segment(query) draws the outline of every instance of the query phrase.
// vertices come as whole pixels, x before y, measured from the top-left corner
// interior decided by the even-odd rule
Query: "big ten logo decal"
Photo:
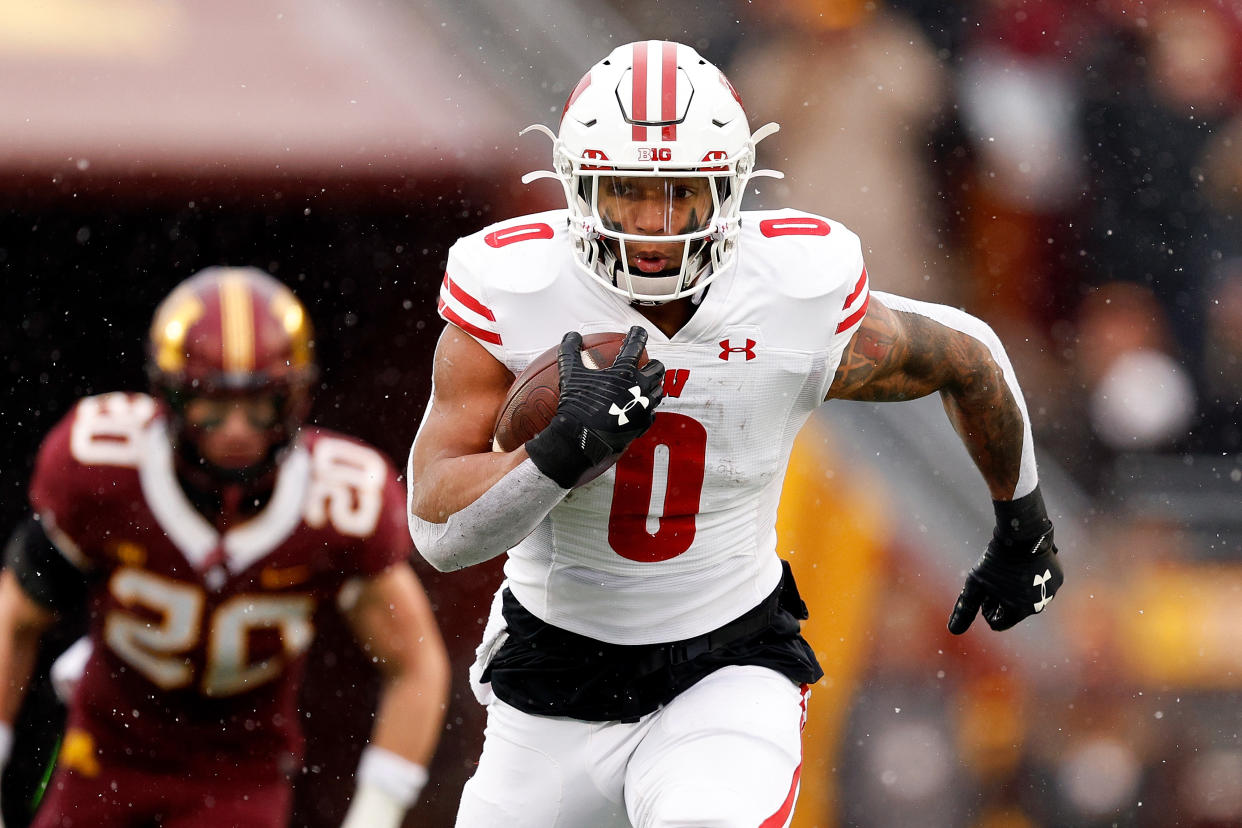
[[[671,148],[665,147],[640,147],[638,150],[638,161],[655,161],[664,162],[671,161],[672,155]]]

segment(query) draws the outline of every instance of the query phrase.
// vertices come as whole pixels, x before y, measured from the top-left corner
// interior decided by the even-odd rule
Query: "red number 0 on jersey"
[[[608,541],[613,550],[622,557],[639,562],[656,562],[670,559],[685,552],[693,542],[703,483],[707,433],[703,425],[693,418],[674,412],[658,412],[649,430],[629,446],[616,465],[616,479],[609,521]],[[652,503],[657,467],[665,477],[663,504]],[[660,514],[653,526],[649,524],[649,515]]]

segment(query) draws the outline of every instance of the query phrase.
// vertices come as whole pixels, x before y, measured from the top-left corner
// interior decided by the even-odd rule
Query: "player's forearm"
[[[509,550],[531,533],[551,510],[568,492],[538,470],[532,461],[527,458],[498,478],[474,500],[454,511],[441,521],[426,520],[415,507],[413,490],[408,518],[411,536],[421,555],[439,571],[454,571],[489,560]],[[411,471],[411,486],[420,487],[428,484],[418,481]],[[520,448],[514,455],[526,455]]]
[[[413,453],[407,470],[410,489],[409,508],[411,514],[433,523],[443,523],[450,517],[476,501],[514,468],[528,458],[523,447],[511,452],[490,452],[439,459],[431,462],[417,463]]]
[[[907,349],[912,353],[891,385],[899,383],[906,399],[939,390],[951,421],[984,478],[994,500],[1005,501],[1021,497],[1033,491],[1037,478],[1030,422],[1022,392],[1005,349],[995,332],[985,322],[958,309],[874,292],[872,297],[900,315]],[[886,393],[895,394],[893,388],[886,388]]]
[[[437,670],[427,663],[419,663],[417,670],[404,670],[389,677],[382,694],[371,743],[363,752],[356,774],[357,786],[341,828],[397,828],[402,822],[407,810],[415,805],[427,779],[427,770],[438,739],[448,694],[448,665],[441,646],[434,650],[440,665]],[[420,662],[434,660],[423,657]]]
[[[20,589],[10,572],[0,573],[0,721],[11,724],[16,717],[33,671],[41,634],[46,625],[28,617],[22,611]]]
[[[999,501],[1015,499],[1021,473],[1023,449],[1028,431],[1022,409],[1013,396],[1021,390],[1009,388],[998,365],[977,365],[960,385],[941,392],[945,408],[952,423],[986,482],[993,499]]]
[[[426,767],[430,762],[439,739],[449,691],[449,668],[446,660],[441,663],[423,665],[416,674],[412,669],[387,680],[381,695],[370,744],[389,751],[409,761]]]
[[[25,693],[32,673],[38,646],[38,636],[15,635],[9,630],[0,628],[0,676],[4,677],[0,682],[0,722],[11,724],[15,719]]]

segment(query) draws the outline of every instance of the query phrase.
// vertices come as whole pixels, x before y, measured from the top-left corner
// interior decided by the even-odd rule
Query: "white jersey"
[[[646,351],[665,365],[664,399],[649,431],[631,445],[610,472],[571,492],[526,539],[510,550],[505,570],[510,590],[528,610],[547,623],[607,642],[628,645],[680,640],[713,630],[755,606],[776,587],[780,577],[775,528],[779,495],[796,434],[827,393],[845,346],[865,315],[870,293],[858,238],[840,223],[792,210],[744,212],[735,266],[712,282],[690,322],[669,339],[622,298],[591,282],[574,264],[564,209],[512,219],[459,240],[451,249],[440,299],[440,315],[472,336],[515,375],[568,332],[622,332],[641,324],[650,333]]]

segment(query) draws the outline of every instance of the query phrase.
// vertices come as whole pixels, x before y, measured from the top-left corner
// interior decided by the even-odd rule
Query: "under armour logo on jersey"
[[[744,354],[747,361],[754,359],[756,356],[754,349],[757,341],[747,338],[744,346],[733,346],[728,339],[720,341],[721,352],[719,358],[726,361],[730,360],[733,354]]]
[[[1042,599],[1034,604],[1034,612],[1039,613],[1048,605],[1054,596],[1047,593],[1047,583],[1051,578],[1050,570],[1046,569],[1042,575],[1035,575],[1033,585],[1039,587]]]
[[[641,394],[641,389],[637,385],[629,388],[629,393],[633,395],[633,399],[626,401],[625,406],[619,406],[615,403],[610,406],[609,413],[617,417],[617,422],[618,426],[623,426],[629,423],[629,419],[627,415],[628,411],[636,405],[641,405],[644,410],[650,407],[650,402],[649,398]]]

